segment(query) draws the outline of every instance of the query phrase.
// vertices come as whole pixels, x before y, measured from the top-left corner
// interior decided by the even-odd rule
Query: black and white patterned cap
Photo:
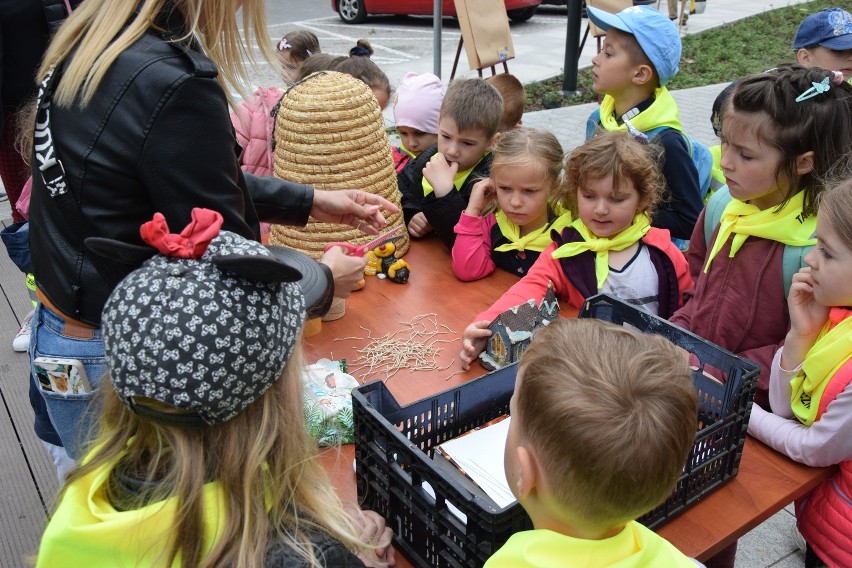
[[[124,402],[137,413],[165,423],[191,428],[220,424],[230,419],[253,403],[278,380],[299,338],[306,311],[305,299],[299,284],[288,281],[299,277],[298,271],[289,277],[270,277],[268,267],[275,258],[264,246],[227,231],[221,231],[198,260],[155,255],[121,281],[107,300],[102,317],[102,326],[107,364],[113,387]],[[261,279],[243,276],[250,263],[259,263]],[[145,402],[145,398],[176,408],[178,412],[164,412]]]

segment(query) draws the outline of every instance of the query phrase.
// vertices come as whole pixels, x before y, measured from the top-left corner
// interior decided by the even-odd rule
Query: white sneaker
[[[21,323],[21,327],[13,340],[12,345],[14,351],[19,352],[25,352],[28,350],[31,333],[31,321],[34,314],[34,310],[25,316],[25,317]]]

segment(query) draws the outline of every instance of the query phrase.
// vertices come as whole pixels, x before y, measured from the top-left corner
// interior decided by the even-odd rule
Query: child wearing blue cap
[[[822,10],[806,17],[801,23],[794,38],[793,47],[798,62],[805,67],[820,67],[827,70],[840,71],[846,80],[852,82],[852,15],[846,10],[836,7]]]
[[[629,125],[640,132],[649,133],[654,142],[662,145],[664,152],[661,168],[668,190],[668,197],[655,215],[653,225],[670,231],[672,237],[688,240],[703,205],[698,172],[690,153],[691,141],[683,135],[677,105],[665,86],[677,72],[682,48],[677,28],[663,13],[647,6],[633,6],[613,15],[593,7],[587,7],[588,16],[594,24],[607,32],[602,49],[593,59],[593,89],[604,96],[599,111],[593,112],[587,125],[587,139],[598,129],[627,131]]]

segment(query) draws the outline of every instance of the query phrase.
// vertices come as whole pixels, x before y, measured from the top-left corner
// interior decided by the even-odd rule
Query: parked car
[[[386,14],[409,15],[433,15],[434,0],[331,0],[332,7],[344,22],[350,24],[359,24],[365,22],[368,15]],[[508,16],[511,20],[520,22],[528,20],[534,15],[541,0],[504,0]],[[454,0],[443,0],[442,13],[446,16],[456,16]]]

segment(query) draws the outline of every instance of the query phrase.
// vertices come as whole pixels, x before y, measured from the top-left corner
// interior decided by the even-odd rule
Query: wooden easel
[[[463,35],[459,40],[455,57],[451,73],[450,80],[452,81],[455,75],[460,58],[464,39]],[[493,65],[477,68],[478,75],[481,79],[483,75],[483,68],[490,67],[492,76],[496,75],[496,64],[491,64]],[[507,59],[501,62],[503,66],[503,72],[508,73]]]
[[[508,72],[507,60],[514,58],[514,49],[505,6],[503,0],[454,0],[461,33],[451,74],[450,81],[455,77],[463,45],[467,53],[470,69],[476,69],[480,78],[483,74],[482,70],[490,67],[493,75],[497,74],[496,65],[502,63],[504,72]]]

